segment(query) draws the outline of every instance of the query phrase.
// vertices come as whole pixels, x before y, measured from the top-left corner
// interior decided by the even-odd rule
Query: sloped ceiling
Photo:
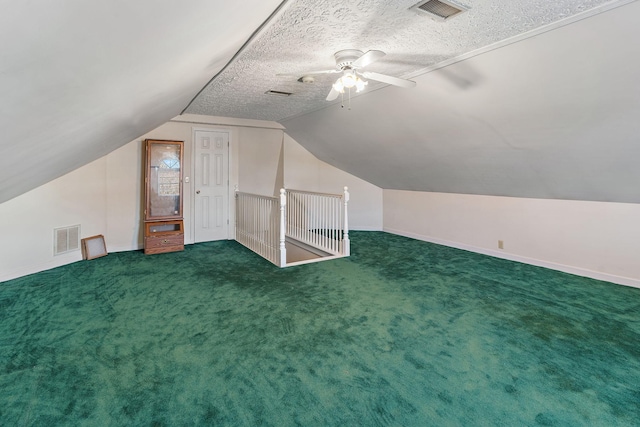
[[[291,136],[320,158],[383,188],[488,195],[640,203],[640,48],[639,3],[632,3],[491,51],[416,78],[417,87],[411,90],[388,87],[353,99],[350,111],[335,105],[282,122]],[[470,84],[462,86],[451,80],[451,75]]]
[[[112,151],[178,115],[203,86],[222,68],[280,4],[282,0],[248,0],[241,3],[204,0],[181,2],[167,0],[103,1],[63,0],[56,1],[36,0],[4,2],[0,16],[0,149],[2,164],[0,171],[0,203],[75,169]]]
[[[97,2],[36,0],[10,3],[0,16],[0,150],[4,164],[0,171],[0,203],[98,158],[182,113],[280,121],[295,139],[320,158],[384,188],[548,198],[640,202],[640,173],[634,163],[640,153],[637,142],[640,95],[638,52],[640,5],[633,0],[464,0],[471,10],[443,24],[408,11],[418,0],[306,0],[225,2],[150,0]],[[370,81],[367,91],[351,100],[351,109],[324,100],[336,75],[318,75],[310,85],[296,81],[308,70],[333,68],[333,53],[344,48],[384,50],[388,55],[367,68],[371,71],[413,79],[419,84],[413,89],[399,89]],[[268,89],[294,93],[288,97],[265,95]]]
[[[321,159],[383,188],[508,196],[640,203],[640,168],[635,166],[640,150],[635,140],[638,130],[640,55],[639,3],[628,1],[573,1],[517,0],[463,1],[471,10],[444,23],[418,16],[408,9],[417,1],[353,1],[320,0],[291,2],[266,31],[192,102],[186,111],[192,113],[277,120],[286,127],[287,133]],[[333,53],[344,48],[377,49],[387,52],[386,56],[366,69],[417,81],[415,89],[400,89],[370,82],[365,93],[349,101],[329,103],[324,100],[337,74],[317,75],[311,85],[296,81],[308,70],[333,68]],[[264,94],[269,89],[294,93],[286,98]]]

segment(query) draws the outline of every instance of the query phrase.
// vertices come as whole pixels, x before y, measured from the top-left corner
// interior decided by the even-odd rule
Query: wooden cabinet
[[[144,254],[153,254],[184,250],[183,201],[183,157],[184,143],[180,141],[154,140],[145,140],[145,187],[144,230]]]
[[[144,254],[153,254],[180,251],[184,249],[184,232],[182,219],[172,221],[154,221],[145,223],[144,244]]]

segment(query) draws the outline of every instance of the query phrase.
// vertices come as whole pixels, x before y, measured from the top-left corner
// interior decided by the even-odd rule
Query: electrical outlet
[[[498,240],[498,248],[500,249],[504,249],[504,244],[503,240]]]

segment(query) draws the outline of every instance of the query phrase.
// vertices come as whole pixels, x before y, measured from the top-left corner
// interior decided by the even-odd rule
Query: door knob
[[[196,194],[200,194],[200,190],[198,190],[197,189]]]

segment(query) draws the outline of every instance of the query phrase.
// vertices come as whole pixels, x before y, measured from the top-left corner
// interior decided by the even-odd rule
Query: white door
[[[229,193],[229,168],[228,164],[229,140],[229,133],[221,131],[209,131],[195,130],[194,151],[195,157],[194,180],[195,201],[194,218],[195,229],[194,236],[194,242],[199,242],[228,239]]]

